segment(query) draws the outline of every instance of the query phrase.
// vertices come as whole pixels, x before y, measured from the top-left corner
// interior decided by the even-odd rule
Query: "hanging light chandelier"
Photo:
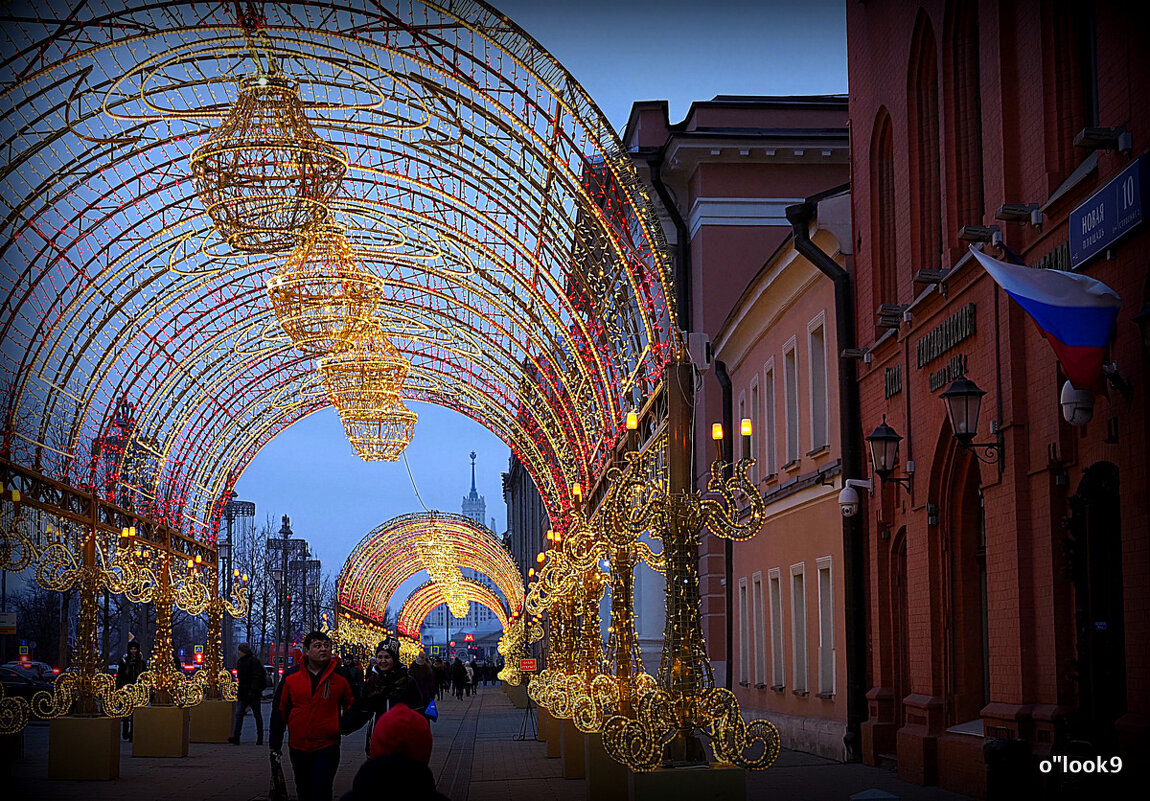
[[[348,438],[358,455],[366,461],[395,461],[412,439],[417,415],[404,406],[400,393],[410,365],[390,342],[377,322],[373,322],[353,337],[345,349],[332,352],[316,361],[328,399],[336,408]]]
[[[321,356],[347,347],[346,343],[370,326],[384,290],[383,280],[360,265],[353,257],[350,246],[341,226],[325,219],[309,228],[280,271],[267,280],[267,290],[278,321],[300,351],[312,355]]]
[[[327,215],[327,202],[340,186],[347,169],[347,157],[339,148],[321,139],[312,128],[295,82],[273,71],[268,74],[262,73],[243,80],[228,117],[204,142],[193,150],[190,159],[194,184],[207,213],[222,237],[236,250],[257,253],[280,252],[296,245],[301,232]]]

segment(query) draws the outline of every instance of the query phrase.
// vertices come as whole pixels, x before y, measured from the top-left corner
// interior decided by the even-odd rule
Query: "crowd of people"
[[[477,692],[480,684],[498,683],[499,665],[491,661],[431,658],[421,651],[409,667],[402,664],[395,641],[381,643],[364,669],[353,656],[345,661],[333,653],[330,638],[315,630],[303,638],[303,652],[296,651],[296,663],[284,673],[273,695],[268,743],[271,749],[273,782],[283,775],[280,765],[286,732],[288,757],[293,772],[299,801],[332,801],[343,737],[365,729],[364,749],[367,759],[356,774],[352,789],[340,801],[374,801],[397,792],[413,792],[430,799],[442,799],[428,765],[433,740],[430,725],[438,716],[436,704],[446,693],[460,700]],[[267,682],[264,666],[247,643],[237,645],[237,695],[233,734],[227,741],[239,746],[247,710],[251,708],[256,728],[256,745],[264,744],[264,723],[261,705]],[[118,666],[117,685],[133,682],[148,665],[134,640]],[[131,717],[124,719],[123,738],[131,740]],[[286,801],[286,788],[282,788],[281,801]]]

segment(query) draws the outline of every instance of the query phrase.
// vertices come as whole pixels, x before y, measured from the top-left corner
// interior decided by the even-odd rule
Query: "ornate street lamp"
[[[322,139],[313,131],[295,82],[282,75],[261,73],[243,80],[228,117],[205,141],[193,150],[190,159],[193,180],[199,196],[219,234],[236,250],[257,253],[277,253],[295,246],[305,228],[327,217],[327,202],[339,188],[347,169],[348,159],[340,149]]]
[[[996,441],[988,443],[974,443],[982,399],[986,392],[980,388],[971,380],[965,377],[959,377],[941,395],[947,406],[947,412],[953,433],[960,446],[971,452],[978,460],[988,464],[998,464],[1000,472],[1004,469],[1003,436],[994,420],[990,425]],[[982,449],[985,456],[980,455],[976,449]]]

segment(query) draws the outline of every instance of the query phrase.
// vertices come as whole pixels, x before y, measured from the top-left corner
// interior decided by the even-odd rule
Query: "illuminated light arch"
[[[337,612],[347,610],[355,616],[380,623],[384,620],[389,603],[403,582],[424,569],[417,554],[418,544],[431,528],[436,528],[453,542],[456,567],[474,569],[489,578],[503,597],[504,618],[521,610],[525,595],[525,589],[516,564],[510,554],[489,529],[461,515],[439,512],[422,512],[395,517],[369,532],[355,547],[340,573],[337,583]]]
[[[438,606],[447,602],[440,586],[433,582],[426,582],[415,589],[404,603],[398,616],[396,627],[400,633],[418,640],[420,636],[420,627],[432,611]],[[505,604],[490,588],[480,582],[464,577],[462,587],[469,601],[481,604],[492,612],[505,632],[509,629],[509,616]]]
[[[385,281],[382,323],[413,368],[405,397],[461,411],[502,437],[533,475],[553,520],[570,508],[569,485],[594,483],[622,432],[623,413],[652,395],[666,362],[679,350],[663,240],[649,200],[610,125],[573,78],[533,40],[492,8],[474,1],[349,3],[266,3],[260,44],[297,80],[315,132],[347,154],[350,166],[331,213],[346,227],[359,261]],[[7,7],[0,78],[8,111],[0,257],[6,265],[0,286],[0,376],[4,457],[74,486],[86,486],[203,541],[212,542],[222,502],[249,461],[282,428],[327,405],[310,360],[297,354],[276,324],[263,287],[279,258],[233,253],[221,242],[194,191],[188,157],[227,113],[239,77],[254,71],[231,4],[173,0],[129,0],[110,11],[93,5],[37,4],[34,15]]]

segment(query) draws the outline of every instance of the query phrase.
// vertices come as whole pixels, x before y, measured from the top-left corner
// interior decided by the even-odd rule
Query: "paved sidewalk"
[[[524,710],[514,708],[501,689],[487,688],[462,701],[446,696],[437,703],[441,718],[433,725],[434,745],[430,763],[439,791],[453,801],[585,801],[586,781],[562,779],[562,760],[546,758],[546,744],[531,739],[516,741],[524,720]],[[123,744],[120,779],[104,782],[56,782],[47,779],[48,724],[36,721],[25,730],[25,756],[12,765],[10,776],[0,778],[6,798],[27,798],[36,801],[125,801],[253,801],[266,797],[269,772],[267,746],[255,747],[253,723],[246,723],[244,745],[192,743],[188,757],[180,759],[132,758],[129,744]],[[747,798],[786,801],[845,799],[867,789],[880,789],[907,801],[960,801],[964,797],[934,788],[924,788],[902,782],[891,771],[854,764],[846,765],[797,752],[785,752],[769,771],[748,774]],[[356,771],[364,760],[366,728],[343,739],[341,766],[335,782],[335,798],[349,791]],[[284,759],[290,794],[295,798],[291,770]],[[265,721],[271,717],[265,703]]]

